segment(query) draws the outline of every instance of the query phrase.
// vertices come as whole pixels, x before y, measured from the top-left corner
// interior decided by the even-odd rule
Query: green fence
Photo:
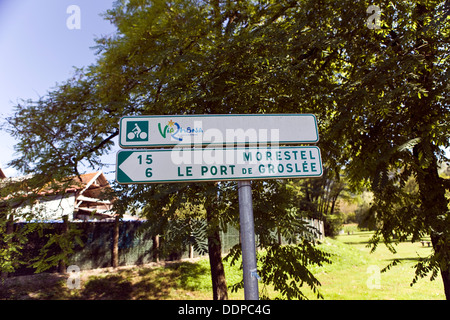
[[[110,267],[112,266],[112,254],[113,242],[114,222],[70,222],[69,225],[81,231],[81,239],[83,246],[76,244],[74,249],[75,253],[69,257],[69,265],[77,265],[81,270]],[[144,227],[142,221],[121,221],[119,224],[119,242],[118,240],[119,262],[119,266],[145,264],[153,261],[154,257],[153,240],[149,230]],[[38,256],[40,250],[46,243],[50,234],[63,232],[62,222],[43,223],[44,227],[40,232],[36,231],[28,235],[28,242],[21,251],[23,260],[28,261],[34,257]],[[233,246],[239,243],[239,231],[229,226],[226,233],[221,232],[222,246],[223,253],[227,253]],[[160,256],[160,260],[176,260],[182,258],[197,257],[202,255],[202,254],[187,246],[179,252],[168,253],[164,256]],[[21,267],[13,275],[21,275],[34,273],[35,269],[27,267]],[[51,272],[57,271],[57,266],[48,270]],[[18,223],[15,228],[20,228],[22,224]]]
[[[76,244],[74,249],[75,253],[69,258],[69,265],[77,265],[82,270],[108,267],[112,266],[112,254],[113,244],[114,222],[70,222],[69,225],[81,231],[81,238],[83,246]],[[120,266],[145,264],[153,261],[154,257],[152,236],[142,221],[120,221],[119,226],[118,256]],[[50,234],[63,232],[63,224],[56,222],[42,224],[44,225],[43,232],[36,231],[28,235],[28,241],[22,251],[22,257],[24,261],[28,261],[39,254],[39,250],[44,246]],[[228,226],[226,232],[220,232],[223,255],[228,253],[234,246],[240,242],[239,234],[239,230],[232,226]],[[176,252],[168,253],[164,256],[160,255],[160,260],[176,260],[183,258],[197,257],[203,254],[187,246]],[[34,273],[34,269],[27,267],[22,267],[15,272],[15,275],[29,274]],[[315,221],[310,221],[311,227],[317,227]],[[57,271],[56,266],[48,271]],[[22,224],[16,224],[15,228],[20,228]],[[318,233],[324,232],[318,227]]]
[[[109,267],[112,265],[113,232],[114,228],[114,222],[85,222],[81,223],[77,223],[77,227],[83,230],[82,241],[85,245],[75,247],[75,254],[70,257],[69,264],[77,265],[82,269],[91,269]],[[153,257],[152,247],[153,243],[151,236],[145,229],[141,228],[142,223],[137,221],[119,222],[119,240],[118,244],[119,254],[119,265],[131,265],[144,264],[152,261]]]

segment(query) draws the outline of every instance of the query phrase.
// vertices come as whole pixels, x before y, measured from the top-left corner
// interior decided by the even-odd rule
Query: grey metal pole
[[[238,182],[239,207],[240,217],[240,226],[241,244],[243,264],[244,296],[246,300],[259,300],[258,281],[257,269],[255,237],[254,224],[253,209],[251,187],[251,181],[244,180]]]

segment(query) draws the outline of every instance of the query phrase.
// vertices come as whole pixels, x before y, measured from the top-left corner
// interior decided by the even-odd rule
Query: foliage
[[[80,238],[80,232],[73,227],[66,233],[49,234],[47,229],[52,228],[47,224],[42,222],[46,220],[45,206],[40,206],[39,203],[48,192],[53,197],[65,197],[65,191],[69,185],[74,186],[73,179],[65,177],[59,181],[38,174],[30,175],[19,178],[8,178],[0,181],[0,271],[7,273],[12,273],[22,265],[35,268],[37,272],[41,272],[59,264],[60,261],[67,261],[69,255],[71,254],[76,243],[82,245]],[[30,233],[37,233],[42,237],[48,238],[47,244],[42,247],[37,257],[25,257],[22,250],[27,246],[34,246],[29,240]]]
[[[359,36],[351,40],[345,38],[345,33],[338,33],[338,41],[345,41],[346,52],[343,56],[346,62],[342,67],[342,91],[337,100],[337,105],[346,105],[346,108],[335,108],[336,113],[331,122],[329,139],[342,146],[342,163],[349,163],[346,167],[350,179],[355,187],[363,181],[374,193],[374,204],[370,210],[379,227],[373,239],[374,249],[380,239],[394,251],[391,241],[401,241],[410,236],[413,242],[430,233],[435,251],[427,260],[428,269],[418,264],[417,276],[422,276],[425,270],[441,270],[448,295],[450,286],[448,255],[450,251],[449,243],[449,207],[445,194],[448,184],[445,179],[438,177],[437,162],[446,159],[442,149],[449,146],[448,95],[448,43],[445,39],[449,32],[448,13],[448,2],[439,1],[394,4],[390,2],[383,3],[383,21],[381,29],[357,32]],[[413,194],[405,189],[407,181],[412,175],[418,184],[418,192]],[[351,148],[339,143],[340,140],[351,144]]]
[[[138,185],[116,186],[116,191],[119,196],[117,202],[117,207],[130,208],[131,212],[147,219],[146,228],[150,228],[154,235],[159,235],[165,240],[163,245],[168,247],[164,250],[170,251],[175,250],[170,246],[175,245],[182,248],[191,243],[198,252],[205,252],[206,248],[205,240],[213,231],[212,223],[205,225],[207,218],[207,209],[214,212],[216,222],[222,231],[226,229],[228,223],[234,223],[236,209],[235,204],[236,196],[231,183],[223,183],[217,184],[213,183],[197,184],[179,183],[181,184],[153,185]]]
[[[318,298],[323,298],[318,289],[320,283],[308,268],[312,265],[322,266],[325,263],[332,263],[329,259],[330,255],[312,246],[310,242],[304,240],[296,245],[291,245],[281,246],[275,245],[269,248],[261,260],[262,264],[261,274],[263,275],[264,284],[273,283],[274,289],[280,292],[284,298],[289,300],[294,299],[305,299],[306,297],[301,289],[304,283],[309,286],[312,291],[316,294]]]
[[[258,257],[259,273],[261,277],[262,284],[265,286],[273,285],[274,290],[280,293],[283,299],[308,299],[302,290],[302,286],[306,284],[318,298],[323,298],[318,289],[320,283],[309,269],[312,265],[321,266],[325,263],[331,263],[330,254],[324,252],[316,248],[308,240],[302,240],[300,243],[284,245],[275,244],[265,247],[265,250],[259,252]],[[230,288],[235,292],[243,287],[242,281],[235,284]],[[270,298],[263,293],[261,297],[263,299]],[[266,291],[263,287],[262,292]]]
[[[20,258],[20,251],[23,247],[23,245],[26,241],[26,237],[22,234],[7,233],[8,225],[8,220],[0,219],[0,273],[7,273],[12,272],[23,262]]]
[[[339,211],[339,207],[338,200],[344,192],[348,191],[348,183],[346,178],[342,176],[339,171],[335,172],[326,167],[323,170],[323,174],[321,178],[295,180],[291,182],[293,188],[295,188],[298,194],[296,202],[300,210],[304,212],[309,217],[319,219],[324,221],[325,236],[336,236],[341,229],[343,221],[342,215]]]
[[[450,296],[449,239],[449,202],[444,193],[450,189],[449,180],[438,175],[438,162],[446,159],[443,149],[450,146],[449,92],[448,88],[449,26],[448,1],[404,1],[400,3],[381,1],[381,29],[371,29],[367,26],[369,1],[306,1],[152,0],[118,1],[104,16],[117,27],[117,34],[97,39],[98,60],[94,65],[78,70],[73,78],[58,86],[37,101],[25,101],[17,106],[15,115],[7,119],[11,134],[19,140],[17,147],[20,157],[11,164],[24,172],[59,179],[78,173],[79,164],[101,166],[99,157],[109,151],[118,132],[117,125],[120,116],[137,114],[268,113],[315,113],[319,121],[320,145],[325,167],[336,173],[343,169],[352,191],[368,189],[375,194],[370,216],[379,228],[372,240],[375,249],[380,240],[389,246],[394,234],[402,240],[410,236],[416,241],[426,234],[431,234],[434,252],[424,265],[418,265],[418,276],[429,270],[440,270]],[[215,195],[229,186],[205,184],[201,187],[192,184],[179,186],[137,187],[119,190],[123,200],[119,210],[125,210],[131,204],[147,205],[147,214],[160,208],[159,201],[169,208],[161,217],[160,226],[174,218],[179,203],[207,198],[204,205],[207,212],[217,201],[220,213],[207,226],[225,226],[224,222],[235,221],[233,200],[215,201]],[[256,203],[262,201],[254,217],[272,227],[287,227],[282,215],[295,209],[287,187],[258,183],[255,190]],[[407,193],[405,186],[412,176],[419,187],[416,194]],[[270,246],[272,242],[268,231],[261,230],[261,242]],[[313,209],[327,203],[311,201]],[[191,194],[183,199],[183,192]]]
[[[344,218],[342,213],[338,211],[333,214],[329,214],[324,217],[326,222],[324,225],[324,231],[327,236],[333,237],[337,236],[342,229],[343,225]]]
[[[39,254],[31,260],[31,266],[36,269],[35,273],[40,273],[53,267],[57,266],[62,262],[67,264],[69,256],[74,253],[74,249],[77,244],[82,247],[84,244],[81,239],[82,231],[76,228],[73,224],[68,224],[69,229],[67,231],[63,230],[56,232],[48,233],[45,235],[48,239],[44,246],[39,250]],[[43,230],[40,228],[41,237],[44,236]]]
[[[308,269],[312,266],[330,262],[329,255],[316,248],[313,244],[317,241],[312,234],[312,230],[304,219],[308,217],[296,206],[298,194],[296,190],[289,181],[281,180],[260,183],[254,182],[252,186],[253,194],[253,202],[255,221],[255,231],[257,235],[258,259],[258,272],[264,286],[273,285],[274,290],[278,291],[284,299],[302,299],[307,298],[302,290],[303,283],[307,284],[312,291],[320,297],[319,289],[320,283]],[[230,252],[226,258],[232,266],[240,261],[241,253],[240,246],[235,246]],[[244,286],[241,281],[231,286],[232,291],[236,291]],[[263,298],[267,298],[263,293]]]

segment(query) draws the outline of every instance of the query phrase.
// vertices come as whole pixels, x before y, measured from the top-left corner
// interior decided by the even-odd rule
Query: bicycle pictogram
[[[143,141],[147,140],[148,136],[148,122],[140,121],[136,121],[138,122],[129,122],[127,125],[127,141]]]

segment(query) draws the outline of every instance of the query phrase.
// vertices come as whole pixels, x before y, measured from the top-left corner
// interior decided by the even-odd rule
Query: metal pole
[[[243,264],[244,296],[246,300],[259,300],[258,283],[256,252],[254,225],[253,209],[251,187],[251,181],[244,180],[238,182],[239,205],[240,217],[240,224],[241,244]]]

